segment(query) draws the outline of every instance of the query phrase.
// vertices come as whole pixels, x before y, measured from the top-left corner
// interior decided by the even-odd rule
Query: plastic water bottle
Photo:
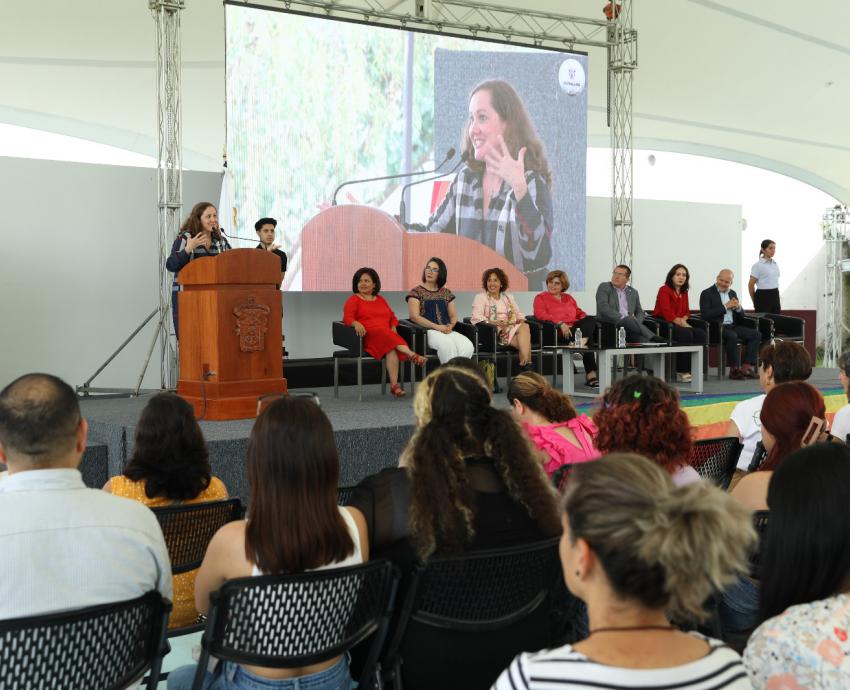
[[[626,335],[625,328],[621,326],[617,332],[617,348],[626,348]]]
[[[582,345],[582,333],[580,328],[576,328],[574,331],[575,347],[580,348]]]

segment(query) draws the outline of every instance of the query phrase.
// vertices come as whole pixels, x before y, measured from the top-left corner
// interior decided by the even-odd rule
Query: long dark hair
[[[444,287],[447,281],[447,267],[443,260],[438,257],[431,257],[426,263],[426,268],[429,263],[433,262],[438,265],[438,271],[436,279],[436,284],[438,288]],[[424,283],[426,279],[425,269],[423,269],[422,278],[422,282]]]
[[[552,183],[552,175],[543,145],[536,132],[523,102],[512,86],[506,81],[495,79],[481,82],[470,92],[470,101],[473,95],[481,90],[489,92],[491,104],[493,108],[506,125],[504,140],[511,156],[516,158],[520,149],[526,147],[524,161],[525,169],[537,172],[550,188]],[[469,124],[466,122],[461,137],[461,150],[466,156],[467,166],[479,174],[483,172],[485,164],[475,159],[473,146],[469,134]]]
[[[762,620],[778,615],[790,606],[820,600],[847,591],[850,586],[850,522],[846,519],[850,498],[850,448],[841,443],[818,443],[796,451],[784,459],[771,478],[767,498],[770,514],[765,545],[760,555],[760,614]]]
[[[674,265],[668,272],[665,281],[665,285],[675,291],[676,289],[672,279],[677,270],[681,268],[685,270],[686,274],[686,281],[680,289],[682,293],[689,291],[689,277],[690,279],[689,271],[684,264],[679,263]]]
[[[163,497],[180,501],[193,499],[209,486],[211,475],[207,446],[190,404],[178,396],[170,393],[160,393],[150,399],[143,410],[136,429],[134,452],[123,472],[124,476],[133,481],[144,481],[147,498]]]
[[[418,426],[404,453],[410,469],[410,530],[420,558],[424,559],[436,551],[443,555],[460,553],[474,534],[475,495],[466,470],[465,457],[488,457],[510,496],[525,508],[544,534],[554,536],[560,532],[556,495],[522,431],[507,411],[493,408],[490,404],[490,394],[485,385],[472,371],[444,366],[428,376],[417,392],[414,405]]]
[[[354,544],[338,507],[336,490],[339,474],[338,456],[331,425],[323,411],[312,400],[283,397],[265,408],[255,423],[248,443],[247,460],[250,500],[245,536],[246,557],[263,573],[276,574],[300,572],[342,560],[354,552]]]

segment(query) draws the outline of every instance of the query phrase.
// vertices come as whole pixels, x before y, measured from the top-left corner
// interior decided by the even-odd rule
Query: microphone
[[[464,152],[461,157],[460,161],[447,173],[442,173],[438,175],[409,183],[402,188],[401,197],[399,219],[402,226],[406,226],[406,217],[405,192],[412,186],[435,180],[443,177],[448,174],[453,174],[464,163],[468,160],[469,156],[468,152]]]
[[[231,240],[240,240],[250,242],[256,241],[258,238],[245,238],[237,236],[230,236],[219,226],[217,228],[219,232],[227,238]]]
[[[384,176],[346,181],[339,185],[334,192],[332,199],[332,205],[336,207],[337,203],[336,199],[340,190],[348,185],[362,183],[386,180],[402,178],[430,174],[438,171],[444,165],[455,156],[456,150],[452,147],[447,152],[442,162],[432,170],[429,170]]]

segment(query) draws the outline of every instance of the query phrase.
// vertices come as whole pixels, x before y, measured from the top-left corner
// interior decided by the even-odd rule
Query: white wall
[[[0,320],[3,342],[0,364],[0,386],[26,372],[45,371],[59,375],[73,385],[82,384],[158,304],[157,190],[155,170],[0,157],[0,187],[3,191],[3,233],[0,260]],[[135,386],[154,329],[150,323],[135,341],[92,383],[98,386]],[[188,172],[184,174],[184,199],[188,205],[205,198],[218,203],[220,174]],[[158,358],[155,353],[144,386],[159,387]]]

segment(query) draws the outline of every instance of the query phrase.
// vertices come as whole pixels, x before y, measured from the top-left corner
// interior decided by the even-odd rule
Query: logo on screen
[[[585,70],[579,61],[573,58],[569,58],[560,65],[558,78],[560,85],[563,91],[572,96],[581,93],[584,89],[586,82]]]

